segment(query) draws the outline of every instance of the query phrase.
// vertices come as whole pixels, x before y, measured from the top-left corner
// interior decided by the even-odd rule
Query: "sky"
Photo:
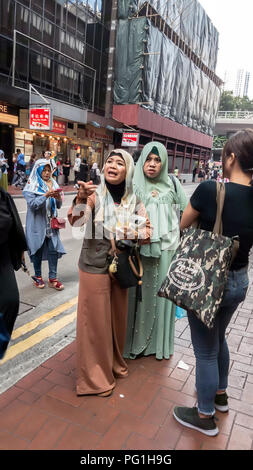
[[[219,46],[218,61],[216,73],[222,80],[226,70],[231,71],[231,75],[235,75],[235,71],[241,68],[251,73],[249,92],[249,97],[253,100],[253,0],[198,0],[203,7],[215,26],[219,33]]]

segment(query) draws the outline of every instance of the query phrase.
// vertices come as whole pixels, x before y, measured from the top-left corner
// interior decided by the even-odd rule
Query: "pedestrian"
[[[67,157],[65,161],[62,166],[63,168],[64,181],[64,185],[68,185],[68,180],[70,172],[71,165],[70,161],[71,160]]]
[[[30,157],[30,158],[27,169],[28,177],[31,173],[36,159],[36,154],[34,153],[32,153]]]
[[[218,169],[217,167],[213,167],[215,168],[213,169],[211,179],[213,180],[217,180],[218,174]]]
[[[179,239],[179,223],[176,211],[172,205],[178,204],[182,210],[187,206],[187,199],[182,187],[177,178],[173,177],[174,183],[168,175],[168,157],[166,147],[158,142],[149,142],[143,149],[135,168],[134,183],[134,189],[136,194],[143,202],[154,230],[150,244],[143,245],[140,252],[144,271],[142,289],[142,301],[138,303],[138,307],[136,311],[135,292],[134,288],[129,289],[129,298],[127,332],[124,354],[125,358],[135,359],[139,355],[146,355],[154,354],[157,359],[170,358],[174,350],[175,305],[168,300],[157,296],[158,291],[166,275]]]
[[[198,173],[198,177],[199,183],[204,181],[205,179],[205,172],[203,167],[200,167]]]
[[[15,185],[16,179],[17,181],[17,173],[16,175],[17,167],[17,153],[14,153],[13,156],[12,160],[13,164],[13,171],[11,185]]]
[[[174,172],[175,177],[178,178],[179,178],[179,171],[178,167],[175,167]]]
[[[109,263],[108,254],[111,249],[110,236],[116,237],[116,244],[127,238],[141,238],[141,242],[149,242],[151,228],[143,204],[138,201],[133,191],[132,181],[134,169],[134,163],[130,154],[123,150],[116,149],[107,156],[102,173],[100,186],[94,185],[92,181],[86,183],[79,181],[80,188],[71,208],[68,213],[70,225],[92,222],[92,238],[85,236],[79,262],[79,274],[80,278],[77,317],[77,381],[76,390],[78,395],[95,394],[101,396],[110,396],[116,384],[116,378],[125,378],[128,374],[128,367],[122,356],[125,339],[128,299],[128,289],[122,289],[116,280],[112,280],[108,272]],[[129,224],[131,220],[136,224],[131,228]]]
[[[80,169],[79,180],[84,181],[82,182],[87,182],[88,180],[88,174],[89,168],[87,162],[88,161],[84,158],[80,165]]]
[[[223,225],[223,234],[228,237],[239,236],[240,245],[236,257],[231,265],[222,301],[213,328],[209,329],[192,313],[188,311],[188,317],[194,351],[196,359],[196,384],[198,399],[198,408],[175,407],[173,416],[183,425],[194,429],[211,436],[216,435],[219,431],[214,419],[215,409],[226,413],[229,409],[227,392],[229,365],[229,352],[226,340],[226,330],[237,307],[245,298],[248,286],[248,273],[249,253],[253,243],[253,189],[252,185],[253,167],[253,133],[250,129],[238,132],[230,138],[224,146],[222,157],[224,175],[230,180],[225,186],[225,198],[222,221]],[[191,198],[182,218],[181,229],[188,227],[195,221],[199,220],[201,229],[212,231],[216,216],[216,181],[207,181],[198,186]]]
[[[14,184],[16,187],[23,190],[24,187],[26,183],[26,165],[25,160],[24,153],[22,153],[20,149],[17,149],[17,159],[16,176],[16,180]]]
[[[0,187],[7,191],[8,191],[8,172],[7,168],[9,167],[8,164],[6,157],[5,159],[4,151],[0,149]]]
[[[36,161],[28,181],[23,191],[23,194],[27,202],[26,235],[29,255],[34,267],[35,275],[33,276],[34,286],[41,289],[45,287],[41,270],[43,260],[48,260],[49,272],[48,286],[59,290],[63,290],[64,286],[57,278],[57,268],[58,260],[65,252],[64,248],[61,242],[59,229],[51,228],[51,218],[57,216],[57,209],[61,208],[62,202],[58,184],[52,177],[52,170],[49,161],[45,159],[40,159]]]
[[[57,172],[57,166],[52,152],[47,150],[47,151],[42,152],[42,158],[48,160],[50,164],[52,171],[52,175],[54,178]]]
[[[78,188],[77,181],[79,179],[80,169],[81,162],[80,153],[77,153],[76,156],[74,164],[74,173],[75,177],[74,182],[74,187],[77,188]]]
[[[23,256],[23,252],[27,249],[25,236],[21,222],[14,202],[11,196],[4,190],[0,186],[0,276],[0,357],[2,358],[7,348],[17,315],[19,308],[19,293],[14,270],[18,270],[21,266]]]
[[[192,172],[192,182],[196,182],[195,181],[197,170],[197,164],[195,164]]]
[[[90,171],[90,180],[92,180],[93,184],[96,185],[100,184],[100,171],[96,162],[95,163],[94,162]]]

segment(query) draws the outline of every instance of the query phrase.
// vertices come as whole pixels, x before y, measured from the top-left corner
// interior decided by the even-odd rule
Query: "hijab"
[[[25,192],[29,192],[41,196],[45,195],[46,192],[48,192],[48,187],[46,183],[42,178],[42,173],[45,167],[46,166],[50,166],[51,172],[52,170],[49,160],[45,159],[40,159],[35,162],[32,170],[26,185],[23,190]],[[46,232],[48,237],[52,237],[52,231],[50,222],[52,217],[56,217],[57,215],[56,201],[54,197],[50,197],[46,199],[46,207],[47,227]],[[52,191],[60,187],[55,180],[51,177],[50,179],[52,183]]]
[[[177,203],[175,196],[175,192],[173,184],[168,174],[168,155],[165,146],[159,142],[153,141],[144,146],[135,168],[135,173],[133,181],[135,194],[141,199],[148,213],[153,229],[153,233],[150,245],[143,245],[141,248],[142,255],[149,257],[160,257],[162,251],[170,248],[172,243],[172,234],[174,227],[178,225],[177,215],[172,206]],[[161,158],[161,170],[159,174],[156,178],[148,178],[144,173],[143,168],[149,153],[153,153]]]
[[[97,210],[95,217],[95,224],[102,223],[105,237],[110,239],[110,233],[116,235],[116,238],[122,238],[122,230],[125,225],[138,230],[146,220],[142,217],[135,214],[138,201],[133,189],[134,162],[132,156],[124,150],[120,149],[115,149],[113,152],[121,155],[125,163],[126,169],[126,176],[124,181],[118,185],[113,185],[106,182],[104,175],[104,166],[101,173],[101,182],[96,191],[98,201]],[[105,163],[110,156],[112,152],[107,157]]]
[[[23,191],[31,192],[38,195],[43,195],[48,191],[48,187],[46,183],[42,178],[42,173],[46,165],[50,166],[51,169],[50,161],[46,159],[40,159],[36,161],[35,161],[34,165],[26,185]],[[55,180],[51,175],[52,188],[53,190],[59,188],[59,186]]]

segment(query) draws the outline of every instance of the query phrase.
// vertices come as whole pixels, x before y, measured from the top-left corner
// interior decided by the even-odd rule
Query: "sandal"
[[[37,288],[41,289],[45,287],[45,284],[41,276],[33,276],[32,275],[33,283]]]
[[[48,279],[48,287],[54,288],[55,289],[59,291],[63,290],[64,289],[64,285],[59,281],[57,280],[59,279]]]

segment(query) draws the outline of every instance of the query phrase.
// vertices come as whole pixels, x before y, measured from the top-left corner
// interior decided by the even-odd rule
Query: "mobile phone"
[[[55,191],[59,192],[63,191],[63,188],[58,188],[53,191]]]

